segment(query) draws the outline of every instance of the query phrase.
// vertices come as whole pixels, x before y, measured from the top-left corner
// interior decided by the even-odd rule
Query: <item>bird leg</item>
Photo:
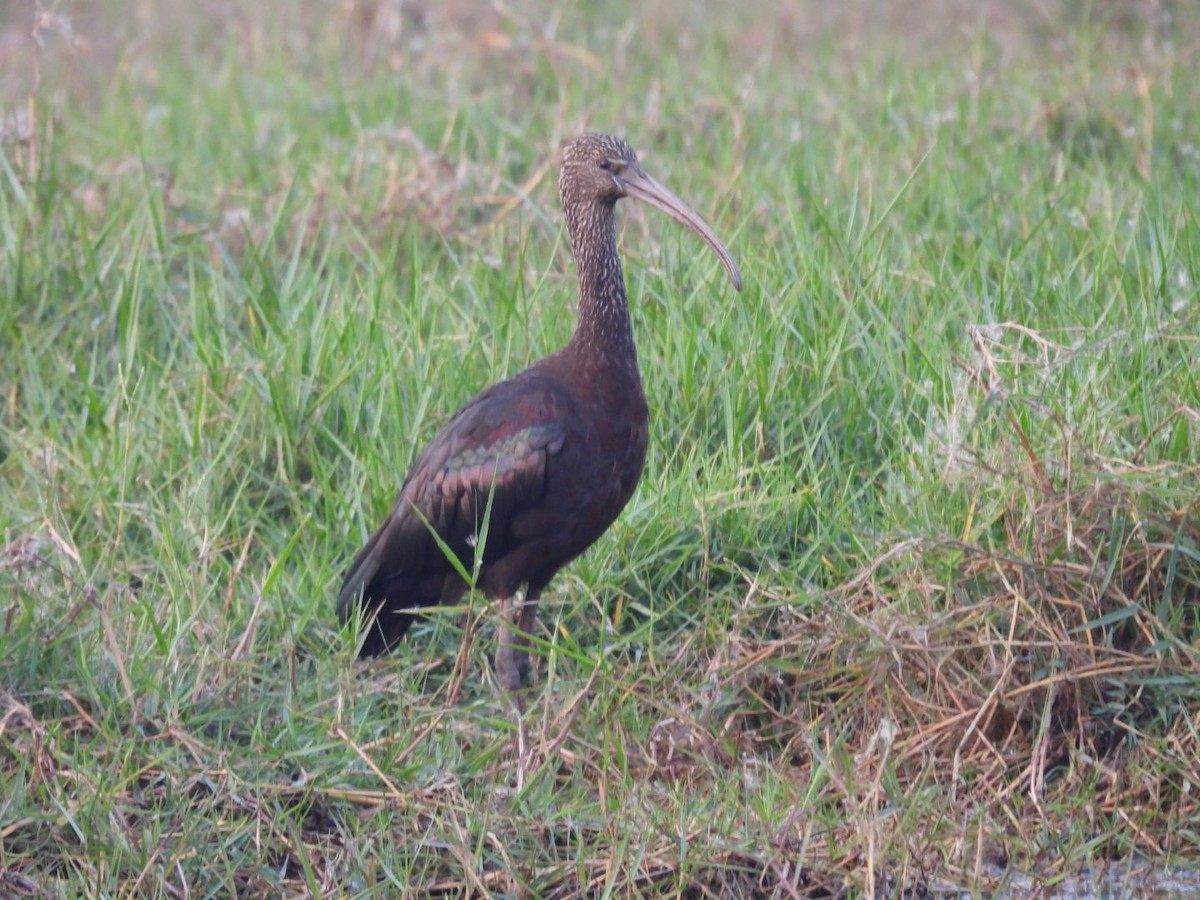
[[[500,599],[498,604],[497,645],[495,660],[495,672],[502,689],[513,698],[520,687],[522,679],[517,660],[510,624],[514,600],[510,597]]]
[[[515,638],[519,649],[518,664],[522,678],[528,678],[531,668],[531,664],[529,652],[533,631],[537,623],[537,610],[541,589],[530,588],[527,592],[518,614],[518,624],[519,632]]]
[[[503,689],[514,697],[521,688],[531,669],[529,654],[530,636],[536,624],[536,613],[540,590],[530,590],[520,599],[508,598],[500,602],[500,619],[498,627],[498,644],[495,663],[497,676]]]
[[[521,652],[516,643],[512,627],[515,618],[519,618],[523,609],[523,601],[514,602],[513,596],[500,599],[495,671],[498,681],[514,707],[516,728],[513,735],[513,747],[516,764],[516,778],[519,789],[523,788],[526,758],[528,751],[528,740],[525,719],[525,704],[521,689],[523,677],[519,660]]]
[[[525,694],[523,683],[531,668],[529,652],[531,630],[536,623],[536,612],[540,589],[529,589],[520,599],[508,598],[502,599],[499,604],[498,642],[495,665],[498,680],[513,704],[516,714],[516,730],[513,737],[516,762],[516,778],[518,790],[523,788],[529,752],[529,744],[525,715]]]
[[[538,620],[538,600],[541,590],[529,590],[523,598],[500,600],[500,615],[498,645],[496,649],[496,675],[503,689],[514,697],[529,676],[529,655],[530,637]]]

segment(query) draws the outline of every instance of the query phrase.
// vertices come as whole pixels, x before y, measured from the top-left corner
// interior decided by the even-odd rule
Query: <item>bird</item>
[[[500,615],[494,670],[501,688],[511,695],[519,691],[529,671],[529,649],[539,597],[558,571],[590,547],[614,522],[631,497],[644,469],[649,433],[648,408],[641,377],[616,234],[615,204],[624,197],[643,201],[690,229],[716,254],[737,291],[742,289],[742,275],[729,251],[706,222],[683,201],[644,171],[633,149],[623,139],[589,132],[563,146],[558,188],[579,285],[577,323],[568,344],[523,371],[478,393],[458,410],[417,457],[389,514],[348,566],[336,603],[342,623],[361,615],[360,659],[393,650],[425,608],[458,603],[472,586],[495,604]]]

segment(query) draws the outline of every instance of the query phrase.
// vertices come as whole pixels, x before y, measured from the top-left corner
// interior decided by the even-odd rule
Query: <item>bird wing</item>
[[[514,519],[543,500],[548,460],[562,448],[566,436],[562,421],[565,399],[549,385],[540,385],[527,379],[511,379],[482,392],[461,408],[431,442],[414,464],[387,519],[364,546],[349,568],[338,599],[338,615],[347,619],[361,595],[365,604],[410,607],[434,605],[440,598],[442,579],[455,571],[432,531],[470,572],[481,544],[484,564],[505,554],[517,538],[511,531]]]

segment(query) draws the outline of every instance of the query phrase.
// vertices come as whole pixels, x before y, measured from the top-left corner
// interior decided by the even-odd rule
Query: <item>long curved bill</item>
[[[721,261],[736,290],[741,291],[743,283],[740,272],[730,253],[709,225],[693,210],[671,191],[644,172],[638,165],[627,165],[618,177],[626,194],[647,203],[663,212],[698,235],[713,251]]]

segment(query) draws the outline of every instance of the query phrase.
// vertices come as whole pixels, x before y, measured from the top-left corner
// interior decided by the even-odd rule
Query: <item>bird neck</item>
[[[602,357],[609,363],[631,364],[636,373],[637,360],[622,268],[616,246],[615,203],[591,202],[564,206],[571,246],[580,286],[578,321],[573,341],[584,352]]]

